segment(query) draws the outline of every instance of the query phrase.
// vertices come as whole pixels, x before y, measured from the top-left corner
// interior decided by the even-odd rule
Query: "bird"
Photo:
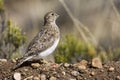
[[[46,13],[44,17],[44,23],[43,27],[40,31],[33,39],[29,44],[24,55],[23,54],[22,58],[20,58],[15,66],[14,68],[13,66],[13,70],[21,66],[24,62],[29,61],[38,60],[49,55],[49,54],[53,53],[57,46],[59,42],[60,38],[60,32],[59,28],[56,24],[56,21],[59,16],[58,14],[52,11],[51,11],[47,13]]]

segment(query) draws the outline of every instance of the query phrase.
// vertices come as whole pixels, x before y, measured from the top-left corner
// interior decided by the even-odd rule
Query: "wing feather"
[[[45,50],[51,46],[52,46],[52,45],[54,42],[56,38],[54,37],[58,37],[59,31],[54,28],[51,26],[52,27],[47,26],[43,27],[47,29],[42,29],[35,37],[29,45],[26,53],[24,56],[25,58],[25,56],[38,55],[38,53],[39,53]]]

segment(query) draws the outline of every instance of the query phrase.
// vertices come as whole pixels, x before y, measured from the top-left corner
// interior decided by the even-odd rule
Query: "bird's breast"
[[[53,52],[57,46],[59,42],[60,38],[61,37],[57,38],[54,42],[52,46],[45,50],[39,53],[39,57],[41,57],[39,58],[47,56]]]

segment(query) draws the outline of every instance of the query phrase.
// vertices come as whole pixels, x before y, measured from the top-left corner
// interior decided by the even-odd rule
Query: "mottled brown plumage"
[[[26,61],[31,61],[35,59],[40,59],[40,58],[48,55],[52,53],[55,49],[59,41],[60,35],[59,29],[56,24],[55,22],[58,17],[59,16],[55,13],[53,12],[49,12],[45,15],[44,20],[44,24],[43,28],[35,37],[30,43],[27,49],[25,54],[23,56],[19,61],[18,64],[13,68],[15,69],[17,68]]]

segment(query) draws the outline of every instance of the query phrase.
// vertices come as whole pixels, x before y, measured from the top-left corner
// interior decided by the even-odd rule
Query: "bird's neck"
[[[54,21],[50,21],[52,22],[48,21],[50,22],[45,21],[44,24],[45,25],[56,25],[56,22]]]

